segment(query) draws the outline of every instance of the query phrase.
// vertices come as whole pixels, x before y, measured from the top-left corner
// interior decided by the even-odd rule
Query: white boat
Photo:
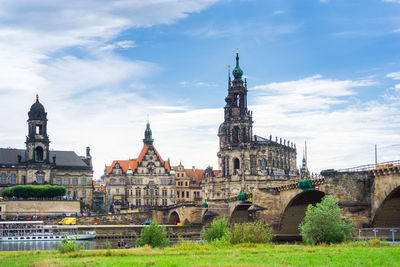
[[[6,221],[4,222],[0,222],[0,242],[10,242],[53,241],[61,241],[65,236],[69,239],[86,240],[94,239],[96,235],[95,232],[77,233],[77,227],[55,227],[47,225],[44,225],[43,221]]]

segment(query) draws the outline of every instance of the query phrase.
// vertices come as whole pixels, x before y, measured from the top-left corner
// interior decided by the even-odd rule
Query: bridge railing
[[[337,170],[337,172],[356,172],[367,171],[371,170],[388,168],[389,167],[400,166],[400,160],[394,160],[396,161],[391,161],[383,162],[375,164],[371,164],[363,165],[355,167],[350,168],[342,169]]]
[[[400,228],[362,228],[358,230],[359,235],[359,239],[377,239],[385,240],[393,242],[400,243]]]

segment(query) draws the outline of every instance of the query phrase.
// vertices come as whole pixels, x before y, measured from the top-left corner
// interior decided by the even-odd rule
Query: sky
[[[98,179],[103,173],[105,164],[110,165],[113,160],[136,158],[141,151],[147,119],[151,124],[155,146],[165,161],[168,157],[173,165],[184,164],[186,168],[218,168],[217,154],[218,148],[217,130],[223,119],[224,98],[227,94],[227,65],[235,64],[235,51],[239,51],[241,67],[248,82],[248,104],[254,118],[253,133],[267,137],[271,135],[296,143],[298,165],[301,164],[305,139],[308,147],[308,166],[311,172],[317,173],[324,169],[339,169],[374,163],[374,144],[378,146],[378,163],[400,159],[400,0],[203,0],[96,0],[78,1],[34,0],[0,1],[0,147],[24,148],[27,131],[27,113],[37,93],[48,114],[48,130],[52,150],[71,150],[85,156],[86,146],[90,146],[94,167],[94,178]]]

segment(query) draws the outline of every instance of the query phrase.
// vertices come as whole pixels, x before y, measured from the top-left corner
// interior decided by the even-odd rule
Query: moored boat
[[[0,242],[7,242],[48,241],[59,241],[66,237],[69,239],[86,240],[94,239],[96,235],[95,232],[77,233],[77,227],[58,227],[54,228],[48,225],[44,225],[43,221],[6,221],[4,222],[0,222]]]

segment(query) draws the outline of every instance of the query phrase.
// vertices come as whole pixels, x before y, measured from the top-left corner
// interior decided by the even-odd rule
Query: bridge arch
[[[293,197],[289,202],[280,217],[277,232],[278,234],[285,235],[298,236],[300,233],[298,227],[305,215],[306,210],[308,205],[311,204],[315,205],[317,203],[321,201],[321,199],[325,196],[324,192],[316,190],[311,190],[302,192]]]
[[[372,226],[375,227],[396,227],[396,228],[400,227],[400,185],[398,187],[391,191],[387,196],[382,202],[379,208],[378,208],[372,221]]]
[[[168,223],[170,224],[174,224],[180,222],[181,222],[180,219],[179,214],[175,211],[173,211],[169,216]]]
[[[248,210],[251,207],[252,203],[244,202],[246,203],[241,203],[236,206],[232,212],[229,219],[230,223],[238,223],[251,221]]]

